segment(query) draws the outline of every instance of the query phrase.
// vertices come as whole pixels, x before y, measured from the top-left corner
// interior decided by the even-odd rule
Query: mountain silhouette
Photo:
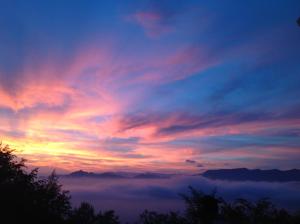
[[[80,177],[97,178],[127,178],[146,179],[160,179],[169,178],[173,176],[173,174],[155,173],[151,172],[139,173],[116,172],[106,172],[100,173],[88,172],[81,170],[77,170],[79,171],[76,171],[66,175],[63,175],[63,177],[80,178]]]
[[[169,178],[173,176],[172,174],[169,174],[155,173],[148,172],[146,173],[137,174],[134,178],[145,179],[160,179]]]
[[[223,180],[236,181],[257,181],[278,182],[283,182],[300,181],[300,170],[296,169],[289,170],[283,171],[275,169],[269,170],[253,169],[253,170],[245,168],[239,168],[235,169],[224,169],[208,170],[200,175],[204,176],[206,178]]]
[[[76,177],[76,178],[80,177],[84,177],[99,178],[125,178],[125,177],[116,173],[112,172],[108,172],[98,173],[88,172],[81,170],[70,173],[71,174],[65,175],[65,177]]]

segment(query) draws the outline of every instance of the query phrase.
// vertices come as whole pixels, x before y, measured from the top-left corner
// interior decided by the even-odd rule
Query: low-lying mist
[[[189,185],[206,193],[216,191],[218,196],[220,196],[227,200],[233,200],[239,198],[243,198],[251,200],[255,200],[267,197],[278,206],[286,208],[292,211],[299,209],[300,199],[300,182],[289,182],[285,183],[267,182],[253,182],[249,181],[241,182],[235,182],[211,180],[200,176],[173,176],[175,177],[160,179],[134,179],[130,178],[114,179],[88,178],[67,178],[61,177],[60,182],[65,190],[69,190],[72,197],[72,202],[75,206],[84,201],[88,202],[94,205],[96,209],[106,210],[111,209],[115,210],[122,220],[129,221],[133,221],[137,219],[139,214],[146,209],[163,212],[172,210],[179,211],[183,210],[184,204],[179,193],[187,193]]]

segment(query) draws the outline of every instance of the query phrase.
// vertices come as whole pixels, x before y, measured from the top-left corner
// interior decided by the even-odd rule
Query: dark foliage
[[[68,192],[62,190],[61,185],[58,184],[58,180],[54,173],[44,180],[37,177],[37,170],[26,172],[24,161],[17,158],[9,148],[0,144],[0,224],[20,224],[24,223],[37,224],[120,224],[119,220],[113,211],[100,212],[96,214],[94,208],[89,204],[84,202],[77,208],[72,209],[70,203],[70,197]],[[290,214],[286,210],[276,208],[268,199],[262,199],[254,203],[241,199],[228,203],[221,198],[216,196],[215,191],[211,194],[207,194],[190,187],[190,195],[181,195],[186,203],[186,209],[184,214],[173,212],[164,214],[150,211],[146,211],[141,214],[139,224],[300,224],[300,213]]]
[[[78,209],[71,210],[70,197],[67,191],[63,191],[61,187],[58,183],[58,180],[54,173],[45,179],[39,179],[37,176],[37,171],[36,169],[30,172],[26,172],[24,161],[19,159],[14,155],[12,150],[7,146],[0,145],[0,224],[20,224],[24,223],[37,224],[61,224],[65,223],[72,224],[118,224],[118,218],[115,216],[113,210],[95,215],[93,207],[86,203],[82,203]]]
[[[140,222],[143,224],[186,224],[188,223],[186,219],[178,214],[179,213],[171,212],[167,214],[164,214],[146,210],[140,215]]]
[[[205,194],[200,191],[195,190],[194,188],[190,187],[190,191],[191,195],[190,196],[186,195],[182,195],[187,205],[186,211],[186,215],[188,220],[190,224],[196,224],[201,223],[210,224],[214,223],[214,221],[219,219],[219,214],[220,206],[222,206],[223,202],[222,198],[217,198],[215,194],[215,192],[210,195]]]
[[[275,224],[286,223],[296,223],[292,221],[292,216],[288,214],[285,210],[280,209],[280,210],[276,209],[272,203],[266,199],[261,199],[255,203],[251,203],[243,199],[240,199],[230,204],[225,205],[222,211],[222,216],[225,223],[229,223],[236,224],[234,223],[245,224],[250,224],[254,223],[261,224],[267,224],[271,223]]]
[[[46,179],[40,181],[37,177],[37,170],[34,170],[28,173],[25,171],[24,160],[18,160],[16,157],[8,147],[0,145],[0,208],[2,223],[45,223],[43,224],[52,223],[63,223],[67,216],[70,209],[69,197],[66,191],[62,191],[60,186],[57,182],[57,177],[53,174]]]
[[[119,224],[119,222],[118,218],[115,214],[114,211],[99,212],[98,214],[95,214],[94,208],[88,203],[84,202],[83,201],[79,207],[74,209],[69,219],[69,223],[74,224]]]
[[[267,199],[258,200],[256,203],[252,203],[244,199],[239,199],[231,203],[227,203],[221,198],[216,196],[216,191],[211,194],[206,194],[191,187],[190,188],[190,195],[182,195],[186,203],[186,210],[184,216],[179,215],[178,213],[162,214],[146,211],[141,216],[141,224],[195,224],[300,224],[300,215],[299,213],[292,215],[283,209],[278,209]]]

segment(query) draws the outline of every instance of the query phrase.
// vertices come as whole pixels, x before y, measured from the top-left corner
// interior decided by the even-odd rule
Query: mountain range
[[[201,175],[203,177],[216,180],[239,181],[255,181],[278,182],[283,182],[300,181],[300,170],[298,169],[285,170],[285,171],[275,169],[269,170],[254,169],[240,168],[234,169],[222,169],[208,170],[201,174],[195,175],[197,176]],[[63,176],[63,177],[74,178],[88,177],[89,178],[97,178],[118,179],[122,178],[145,179],[161,179],[170,178],[174,176],[179,176],[176,174],[168,174],[153,172],[136,173],[134,172],[100,172],[102,173],[87,172],[82,170],[78,170],[69,174]]]
[[[252,169],[242,168],[239,168],[235,169],[224,169],[208,170],[201,174],[204,177],[211,179],[223,180],[236,181],[256,181],[277,182],[281,182],[300,181],[300,170],[298,169],[293,169],[284,171],[275,169],[270,170]]]
[[[127,178],[146,179],[160,179],[169,178],[175,175],[173,174],[166,174],[150,172],[140,173],[120,172],[106,172],[98,173],[88,172],[81,170],[79,170],[63,176],[64,177],[78,178],[80,177],[99,178]]]

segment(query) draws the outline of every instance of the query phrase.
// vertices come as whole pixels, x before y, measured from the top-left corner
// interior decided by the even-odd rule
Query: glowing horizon
[[[272,168],[299,168],[300,126],[299,76],[300,68],[297,58],[300,51],[300,30],[296,25],[298,1],[268,3],[257,0],[246,3],[236,2],[233,10],[227,3],[204,1],[161,1],[143,1],[135,4],[131,1],[114,2],[80,1],[71,4],[66,1],[44,3],[32,0],[25,3],[1,3],[0,56],[0,140],[16,149],[18,154],[27,159],[30,166],[49,167],[67,171],[80,170],[97,171],[116,170],[133,171],[194,172],[204,169],[227,167]]]

